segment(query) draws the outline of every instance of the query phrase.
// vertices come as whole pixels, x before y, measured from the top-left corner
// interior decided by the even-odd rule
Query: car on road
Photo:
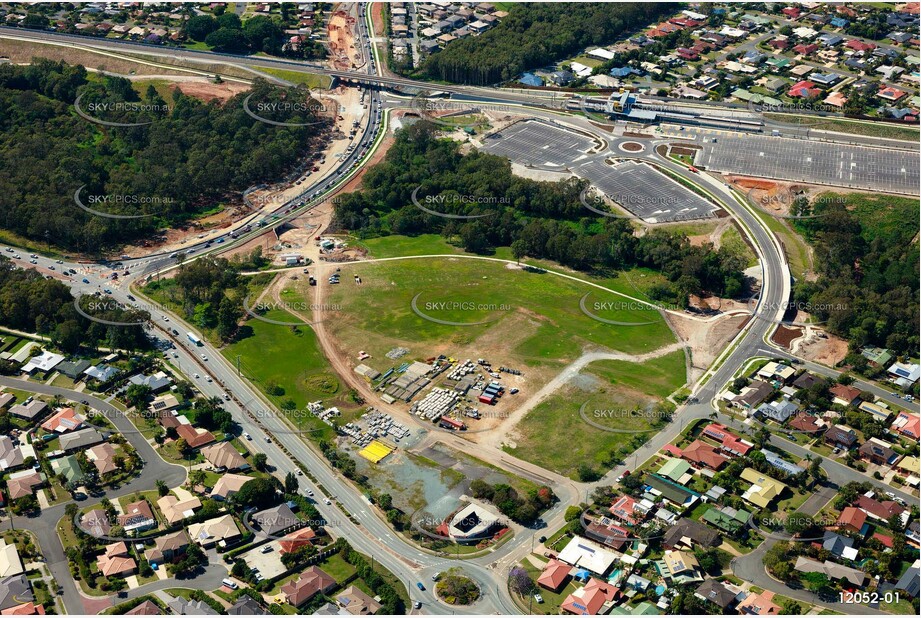
[[[210,383],[213,381],[211,377],[210,376],[206,376],[206,381]]]
[[[208,359],[206,355],[202,353],[200,356],[201,357],[203,361],[207,361]]]
[[[297,476],[303,476],[303,472],[299,467],[296,471]],[[314,493],[309,491],[307,495],[312,496],[313,494]]]
[[[420,601],[417,600],[413,602],[413,605],[414,609],[421,609],[422,605]]]
[[[90,282],[88,278],[83,278],[82,281],[82,283],[87,284],[91,283]]]
[[[331,502],[329,498],[325,498],[324,501],[326,505],[331,505]]]
[[[420,582],[418,582],[417,581],[416,586],[420,591],[425,591],[426,589],[424,585]]]
[[[263,554],[269,553],[273,551],[273,547],[270,545],[264,545],[260,551]]]
[[[246,440],[250,441],[252,440],[252,436],[247,432],[244,432],[243,435]]]
[[[437,582],[439,578],[439,573],[438,575],[437,573],[432,575],[432,580],[433,582]]]
[[[111,295],[112,293],[112,291],[110,289],[106,288],[103,290],[105,294]]]
[[[200,375],[198,373],[194,373],[193,375],[195,379],[200,379]]]
[[[267,443],[271,443],[272,442],[270,438],[271,437],[266,436],[265,438],[265,442]]]

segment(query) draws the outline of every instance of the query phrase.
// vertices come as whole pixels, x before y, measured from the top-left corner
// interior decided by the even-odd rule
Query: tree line
[[[509,15],[500,21],[498,25],[478,36],[452,41],[441,51],[433,54],[422,63],[419,72],[421,77],[458,83],[485,85],[508,81],[525,71],[550,64],[566,58],[591,45],[600,45],[612,42],[635,30],[676,11],[679,5],[672,3],[528,3],[514,4],[509,10]]]
[[[399,234],[439,233],[473,253],[483,253],[500,246],[511,246],[514,255],[549,259],[582,272],[611,272],[644,265],[663,272],[669,283],[653,287],[649,293],[654,300],[684,305],[689,294],[711,293],[732,297],[744,292],[744,258],[723,247],[716,251],[711,245],[693,246],[685,235],[661,228],[637,238],[630,220],[595,216],[584,207],[579,197],[588,182],[574,179],[560,182],[541,182],[514,176],[508,159],[477,151],[463,154],[457,141],[439,139],[431,123],[420,122],[400,130],[383,161],[367,170],[360,190],[346,195],[336,204],[334,225],[363,237]],[[474,219],[450,219],[427,213],[412,204],[414,191],[417,202],[426,209],[453,215],[484,216]]]
[[[93,254],[183,222],[223,202],[236,199],[239,193],[251,185],[283,177],[301,158],[321,147],[329,125],[318,116],[316,125],[279,127],[257,120],[244,111],[244,99],[251,94],[253,102],[311,102],[307,89],[281,89],[257,78],[250,92],[240,94],[223,103],[205,103],[174,90],[166,102],[151,85],[141,97],[126,78],[89,75],[83,66],[37,58],[29,65],[0,64],[0,228],[64,248]],[[141,126],[107,126],[79,118],[73,102],[81,95],[80,110],[103,121]],[[82,187],[78,199],[86,208],[110,215],[137,217],[118,219],[91,213],[76,204],[75,193]]]

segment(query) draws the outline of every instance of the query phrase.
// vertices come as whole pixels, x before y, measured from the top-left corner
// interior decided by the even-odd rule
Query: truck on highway
[[[190,342],[197,346],[201,346],[203,344],[202,343],[201,339],[191,332],[187,332],[187,336]]]

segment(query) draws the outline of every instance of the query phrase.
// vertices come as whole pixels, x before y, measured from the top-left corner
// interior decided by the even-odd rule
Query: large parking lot
[[[647,164],[635,161],[626,161],[613,166],[598,159],[594,159],[574,168],[576,174],[588,180],[595,187],[609,198],[646,222],[653,223],[707,218],[712,216],[717,207]]]
[[[486,138],[484,144],[484,150],[492,154],[504,156],[517,163],[553,167],[564,167],[585,154],[596,144],[591,138],[541,122],[533,121],[523,121],[515,124]]]
[[[719,136],[716,143],[705,143],[695,162],[710,171],[745,175],[750,176],[915,195],[919,195],[919,159],[917,151],[889,150],[776,137],[746,135],[742,136]]]

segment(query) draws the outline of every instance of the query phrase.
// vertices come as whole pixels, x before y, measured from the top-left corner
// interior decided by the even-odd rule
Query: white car
[[[539,604],[543,603],[543,599],[541,595],[542,594],[536,593],[534,596],[534,600]]]
[[[203,361],[207,361],[208,359],[206,355],[204,354],[202,354],[200,355]]]
[[[213,381],[211,377],[209,376],[207,376],[206,379],[207,382],[211,383]]]
[[[195,373],[193,374],[195,379],[200,379],[200,375],[197,373]]]
[[[246,440],[250,441],[252,440],[252,436],[247,432],[244,432],[243,435]]]

